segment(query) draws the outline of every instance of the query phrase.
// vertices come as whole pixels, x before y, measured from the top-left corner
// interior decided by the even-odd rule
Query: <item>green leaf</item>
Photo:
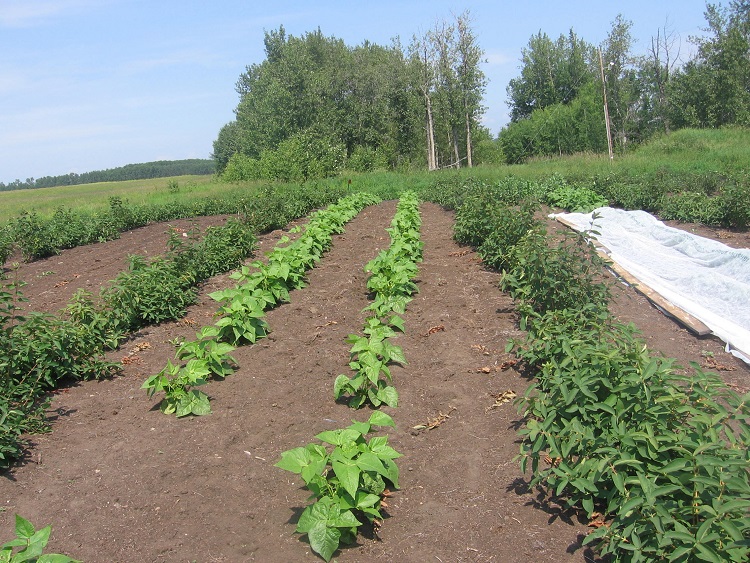
[[[379,427],[388,426],[395,427],[395,423],[392,417],[385,413],[381,411],[373,411],[368,421],[369,424],[373,426],[381,426]]]
[[[277,467],[295,473],[301,473],[302,469],[311,463],[312,457],[308,449],[304,447],[298,447],[291,450],[285,451],[281,453],[281,460],[274,465]]]
[[[389,346],[389,350],[388,350],[390,361],[396,362],[402,365],[408,365],[404,355],[402,348],[395,346]]]
[[[381,501],[380,496],[376,495],[359,490],[357,493],[355,501],[355,505],[357,509],[362,509],[375,506]]]
[[[397,328],[401,333],[405,332],[404,321],[402,318],[396,315],[394,315],[389,319],[389,324],[393,327]]]
[[[396,390],[393,386],[387,386],[377,391],[377,397],[384,403],[389,406],[394,408],[398,406],[398,394]]]
[[[350,510],[344,510],[337,517],[333,519],[329,519],[328,525],[339,528],[355,528],[363,524],[359,521]]]
[[[35,531],[34,526],[27,520],[20,516],[21,515],[15,514],[15,527],[16,535],[20,538],[30,538],[34,535]]]
[[[332,461],[331,465],[336,476],[341,484],[350,495],[354,498],[356,495],[359,485],[360,471],[358,467],[360,467],[358,458],[356,465],[339,461]]]
[[[44,554],[37,559],[37,563],[80,563],[80,562],[69,557],[64,555],[58,554]]]
[[[341,531],[334,527],[328,527],[327,522],[316,522],[307,533],[311,548],[323,558],[327,562],[330,560],[334,552],[338,549],[341,536]]]
[[[334,383],[334,398],[337,399],[341,397],[345,392],[347,392],[351,382],[349,378],[345,374],[340,374],[336,379]]]
[[[696,556],[701,559],[707,561],[714,563],[721,563],[725,560],[715,551],[709,547],[703,544],[698,543],[696,546],[697,551]]]

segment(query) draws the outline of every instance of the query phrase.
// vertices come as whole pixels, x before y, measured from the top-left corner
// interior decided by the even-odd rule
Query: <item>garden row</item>
[[[29,315],[37,324],[31,329],[28,320],[15,314],[21,297],[18,288],[21,284],[9,284],[0,295],[4,308],[2,340],[3,366],[14,368],[4,382],[10,393],[4,393],[0,420],[1,458],[6,465],[22,451],[21,433],[43,430],[46,424],[44,417],[49,400],[44,395],[62,379],[106,376],[118,367],[100,358],[104,349],[116,346],[126,331],[142,325],[184,315],[184,308],[195,296],[194,284],[171,284],[172,279],[194,282],[238,266],[255,245],[255,239],[244,224],[231,220],[225,228],[209,228],[203,240],[186,242],[172,232],[167,255],[148,264],[139,257],[132,261],[130,270],[122,274],[93,301],[90,295],[79,292],[65,312],[69,320],[36,313]],[[209,336],[226,337],[235,344],[254,340],[266,333],[267,327],[253,305],[244,311],[249,319],[240,320],[241,307],[236,306],[235,292],[245,290],[268,305],[288,299],[288,290],[304,286],[304,272],[313,265],[330,245],[332,235],[365,206],[378,202],[373,195],[359,194],[341,200],[324,211],[313,213],[305,232],[294,244],[274,249],[268,264],[252,263],[259,270],[252,275],[245,266],[232,277],[246,280],[242,286],[213,295],[217,300],[234,302],[234,306],[225,304],[218,312],[224,314],[215,327],[203,327],[197,341],[183,343],[178,350],[178,358],[188,358],[187,366],[174,372],[211,372],[225,376],[233,371],[228,353],[234,347]],[[52,529],[48,526],[38,531],[22,516],[16,515],[16,538],[0,547],[0,559],[12,561],[38,560],[67,562],[75,560],[59,554],[42,554]],[[42,352],[28,359],[39,373],[28,373],[36,379],[18,378],[20,366],[7,356],[19,342],[22,330],[30,343],[29,332],[44,322],[54,324],[46,334],[50,340],[34,344]],[[209,410],[207,399],[176,401],[169,393],[162,406],[166,412],[203,414]],[[71,346],[71,341],[59,342],[76,334],[82,346]],[[242,326],[260,328],[258,332],[236,331]],[[65,365],[61,365],[59,354],[64,354]],[[188,389],[182,394],[192,397]],[[283,237],[281,245],[290,239]]]
[[[537,207],[524,186],[508,185],[457,187],[434,194],[457,207],[455,239],[476,246],[485,263],[503,271],[501,287],[515,298],[526,337],[509,346],[537,377],[519,403],[525,424],[521,432],[521,468],[532,472],[531,483],[583,512],[600,526],[584,540],[615,561],[728,561],[746,561],[750,553],[750,477],[748,473],[750,437],[750,395],[741,397],[722,384],[719,378],[693,365],[692,376],[679,375],[672,363],[647,349],[634,326],[618,323],[608,309],[610,288],[603,273],[604,265],[585,234],[567,233],[559,242],[552,242],[543,224],[533,218]]]
[[[225,226],[208,228],[202,237],[195,231],[185,237],[175,231],[171,232],[166,255],[150,261],[133,255],[128,270],[120,274],[96,296],[82,290],[73,297],[67,307],[57,315],[32,312],[21,316],[23,282],[2,275],[0,290],[0,422],[0,467],[5,467],[22,454],[24,445],[22,435],[43,431],[47,428],[45,411],[49,403],[48,392],[64,381],[107,377],[117,371],[119,366],[104,359],[103,353],[116,347],[128,333],[141,327],[181,317],[196,298],[198,284],[207,278],[240,266],[256,245],[255,230],[284,224],[313,205],[331,198],[336,191],[303,192],[295,194],[271,190],[255,200],[244,221],[230,219]]]
[[[194,340],[181,343],[177,348],[174,364],[170,359],[164,369],[147,379],[142,386],[150,396],[163,392],[165,396],[160,405],[162,412],[180,417],[191,414],[202,415],[210,412],[209,397],[195,387],[206,384],[209,378],[222,379],[233,372],[236,365],[230,354],[236,346],[254,343],[268,334],[270,328],[264,319],[266,311],[290,300],[289,292],[305,286],[305,273],[315,265],[330,247],[334,234],[343,232],[344,225],[358,214],[365,206],[378,202],[373,195],[360,193],[342,199],[324,210],[313,213],[302,235],[289,245],[289,237],[284,236],[276,247],[269,253],[267,263],[256,261],[249,267],[244,266],[229,277],[240,282],[234,287],[211,293],[210,297],[221,304],[216,313],[218,319],[214,325],[202,327]]]
[[[332,183],[324,185],[310,184],[300,185],[280,185],[260,187],[228,193],[224,198],[208,198],[171,202],[164,204],[132,204],[117,197],[110,197],[108,209],[96,213],[59,207],[51,217],[43,217],[35,212],[24,213],[0,227],[0,266],[10,257],[17,246],[26,260],[33,260],[59,254],[61,250],[87,244],[117,239],[121,233],[152,223],[202,216],[237,214],[253,233],[260,233],[279,228],[317,208],[323,207],[346,195],[345,189]]]
[[[390,493],[387,487],[398,488],[399,469],[394,460],[401,455],[388,444],[388,435],[367,437],[373,427],[395,426],[392,416],[376,409],[366,422],[355,422],[346,428],[319,433],[316,438],[324,444],[313,443],[284,452],[276,466],[300,475],[315,501],[304,509],[298,521],[296,531],[307,535],[311,548],[328,562],[341,543],[353,544],[364,519],[377,530],[383,519],[384,500]],[[421,256],[419,201],[415,193],[406,191],[401,197],[396,214],[388,230],[392,242],[364,267],[369,274],[367,286],[373,301],[363,310],[369,315],[364,322],[363,335],[350,334],[345,341],[351,345],[349,366],[354,372],[353,376],[339,375],[334,384],[334,396],[337,400],[349,397],[348,406],[358,408],[369,402],[375,409],[384,404],[396,408],[399,396],[393,386],[389,363],[407,364],[402,349],[389,341],[404,329],[403,314],[417,287],[414,281]]]

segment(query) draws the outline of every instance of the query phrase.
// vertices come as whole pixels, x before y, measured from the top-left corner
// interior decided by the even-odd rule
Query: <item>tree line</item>
[[[24,181],[18,179],[7,184],[0,182],[0,191],[5,191],[21,189],[30,189],[115,181],[136,180],[186,175],[202,175],[213,174],[215,170],[214,161],[209,159],[186,159],[171,161],[159,161],[127,165],[111,169],[87,172],[79,174],[73,173],[56,176],[47,176],[40,178],[29,178]]]
[[[633,55],[632,22],[619,15],[600,46],[586,41],[572,29],[554,40],[541,30],[532,36],[522,52],[520,74],[507,85],[511,122],[495,137],[481,125],[486,79],[481,69],[484,53],[471,26],[471,16],[467,11],[449,20],[438,20],[430,29],[414,35],[405,47],[397,38],[388,47],[366,42],[351,48],[335,37],[325,37],[319,29],[297,37],[287,35],[283,27],[265,34],[265,61],[247,67],[235,86],[240,98],[233,121],[222,127],[213,145],[217,171],[230,180],[261,178],[301,179],[334,174],[346,167],[354,170],[463,167],[481,163],[520,163],[529,157],[608,151],[608,124],[613,151],[623,152],[656,135],[687,127],[719,127],[733,124],[750,126],[750,0],[732,0],[727,6],[706,4],[706,35],[689,39],[695,46],[693,57],[686,62],[681,58],[681,39],[667,24],[656,30],[644,55]],[[606,98],[608,121],[603,116]]]
[[[265,61],[248,67],[238,80],[236,88],[240,98],[233,121],[222,127],[213,146],[217,170],[230,180],[265,178],[299,179],[335,173],[345,167],[360,171],[382,168],[396,169],[418,165],[433,169],[473,165],[491,140],[491,134],[479,124],[484,110],[482,103],[486,80],[480,66],[483,52],[472,29],[470,13],[464,12],[450,20],[439,21],[427,31],[414,35],[406,47],[397,39],[385,47],[367,41],[354,47],[347,46],[341,39],[324,36],[320,29],[298,37],[287,34],[283,26],[264,34]]]
[[[684,64],[680,57],[680,40],[666,24],[653,35],[645,55],[632,55],[631,22],[618,15],[605,40],[599,47],[586,42],[572,31],[554,40],[541,31],[532,36],[522,54],[521,75],[509,83],[507,90],[512,122],[499,133],[499,141],[506,163],[519,163],[532,156],[545,156],[586,152],[606,152],[608,148],[603,106],[606,98],[612,142],[615,150],[623,151],[657,134],[688,127],[711,128],[733,125],[750,126],[750,0],[733,0],[727,6],[708,4],[705,11],[707,26],[704,36],[689,39],[696,47],[694,56]]]

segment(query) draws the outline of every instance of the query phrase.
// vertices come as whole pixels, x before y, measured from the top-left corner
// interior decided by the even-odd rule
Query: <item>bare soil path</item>
[[[233,376],[202,388],[212,397],[212,415],[181,419],[164,416],[140,388],[144,378],[162,369],[175,350],[169,340],[191,336],[202,325],[209,324],[217,305],[206,295],[234,283],[223,275],[208,281],[185,319],[138,331],[112,358],[127,358],[122,375],[109,381],[80,383],[57,394],[52,402],[53,433],[35,437],[27,460],[0,477],[0,540],[10,539],[16,511],[38,525],[54,525],[49,548],[91,562],[316,561],[307,544],[294,533],[294,522],[309,496],[295,475],[273,467],[282,451],[313,441],[315,433],[370,416],[333,402],[333,382],[338,373],[348,373],[347,334],[361,331],[367,299],[363,265],[390,242],[385,229],[396,211],[395,201],[365,209],[334,241],[333,247],[309,276],[309,286],[292,294],[291,302],[267,313],[272,335],[233,354],[241,368]],[[504,398],[523,393],[529,382],[506,364],[506,339],[518,335],[512,300],[497,289],[499,275],[485,270],[474,253],[452,242],[453,215],[432,204],[422,204],[424,255],[418,280],[420,290],[405,314],[406,333],[397,340],[410,364],[392,369],[401,402],[397,409],[387,409],[399,427],[390,433],[390,443],[400,452],[401,488],[389,501],[389,514],[377,537],[361,537],[358,545],[339,551],[338,561],[496,561],[500,562],[593,561],[592,554],[579,547],[587,524],[528,490],[516,463],[518,414]],[[124,267],[127,254],[144,253],[145,240],[155,240],[153,253],[166,242],[165,225],[153,225],[117,241],[64,252],[61,256],[20,267],[19,276],[36,280],[25,289],[32,309],[56,310],[66,302],[76,285],[97,289]],[[639,325],[650,345],[686,363],[703,360],[702,351],[713,351],[718,362],[736,369],[722,373],[737,385],[747,385],[749,369],[724,353],[714,339],[697,340],[628,289],[623,289],[614,306],[617,313]],[[282,233],[262,236],[261,251],[270,250]],[[204,219],[204,225],[221,219]]]

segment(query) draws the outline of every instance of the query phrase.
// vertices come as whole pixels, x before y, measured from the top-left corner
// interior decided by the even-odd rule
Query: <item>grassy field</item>
[[[446,170],[435,172],[417,171],[407,174],[391,172],[377,172],[364,174],[348,173],[321,183],[340,183],[352,180],[351,189],[367,189],[386,195],[433,182],[436,177],[474,177],[488,181],[495,181],[511,175],[530,180],[540,180],[557,173],[572,181],[584,184],[597,177],[633,178],[635,182],[657,177],[672,176],[672,186],[690,189],[697,178],[720,175],[743,180],[747,177],[750,160],[750,129],[729,128],[717,130],[683,130],[659,137],[610,162],[606,155],[579,155],[532,161],[523,165],[501,166],[481,166],[470,169]],[[25,211],[35,211],[43,216],[49,216],[59,207],[89,210],[107,208],[110,197],[115,196],[135,204],[145,203],[156,204],[208,197],[228,197],[258,183],[239,185],[220,182],[213,176],[179,176],[179,177],[0,192],[0,224]]]
[[[108,207],[110,197],[117,197],[135,203],[162,203],[177,198],[206,197],[225,190],[227,185],[219,182],[211,175],[205,176],[181,176],[166,178],[97,183],[34,189],[6,191],[0,192],[0,222],[6,221],[25,211],[34,211],[43,216],[49,216],[59,207],[79,209],[92,211]],[[170,190],[170,184],[174,186],[175,181],[178,188]]]

